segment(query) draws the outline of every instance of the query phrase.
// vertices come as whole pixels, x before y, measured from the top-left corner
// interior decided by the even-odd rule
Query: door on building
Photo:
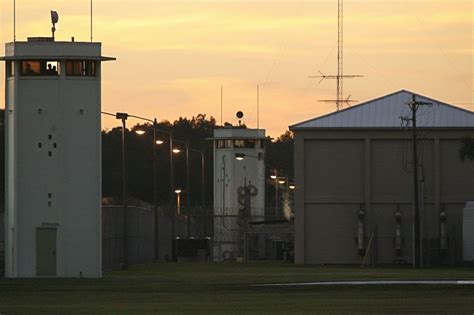
[[[37,276],[56,276],[56,236],[57,232],[56,228],[37,228],[36,233],[36,272]]]

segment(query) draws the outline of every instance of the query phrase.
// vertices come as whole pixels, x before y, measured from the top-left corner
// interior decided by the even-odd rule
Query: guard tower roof
[[[265,134],[265,129],[237,128],[219,128],[214,130],[214,137],[208,140],[229,139],[266,139]]]
[[[43,59],[51,59],[74,60],[74,59],[106,61],[116,60],[116,58],[103,56],[101,54],[101,43],[97,42],[77,42],[73,41],[69,42],[61,41],[53,41],[53,39],[48,37],[31,37],[25,42],[18,41],[5,44],[5,56],[0,57],[0,60],[20,60]]]

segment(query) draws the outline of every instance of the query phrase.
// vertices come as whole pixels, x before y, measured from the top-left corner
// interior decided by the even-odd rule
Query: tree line
[[[125,139],[126,143],[127,179],[128,194],[132,198],[151,203],[153,199],[153,126],[149,123],[137,124],[127,129]],[[214,129],[219,128],[215,119],[204,114],[199,114],[190,118],[181,117],[173,122],[165,121],[157,123],[157,129],[172,132],[174,140],[189,141],[189,148],[204,152],[205,178],[204,177],[205,206],[213,205],[213,142],[209,140],[213,135]],[[116,127],[110,130],[102,130],[102,180],[103,196],[112,198],[115,203],[120,202],[121,190],[121,127]],[[276,139],[265,138],[267,179],[274,168],[278,173],[293,178],[293,138],[291,133],[288,131]],[[157,146],[157,172],[158,204],[163,205],[170,204],[173,200],[170,182],[169,137],[167,133],[157,132],[157,138],[165,142]],[[190,173],[190,206],[201,206],[201,155],[194,151],[189,151]],[[180,153],[173,156],[174,182],[174,189],[179,188],[184,190],[186,186],[186,171],[185,148],[183,143],[175,141],[173,147],[181,149]],[[267,190],[270,202],[273,202],[273,187],[269,186]],[[136,134],[137,130],[145,131],[143,135]]]
[[[126,135],[127,185],[130,198],[151,203],[153,199],[153,129],[151,124],[138,124],[126,129]],[[208,117],[204,114],[199,114],[189,119],[181,117],[173,122],[163,121],[158,123],[158,129],[172,131],[174,139],[189,140],[190,148],[201,150],[205,153],[205,197],[206,205],[213,205],[213,146],[212,141],[206,140],[213,136],[213,130],[219,127],[213,117]],[[102,130],[102,195],[115,203],[120,202],[121,190],[121,127],[116,127],[109,130]],[[293,134],[287,131],[275,139],[268,137],[265,142],[266,150],[266,179],[276,169],[279,175],[293,179]],[[171,202],[170,172],[168,136],[164,133],[158,133],[158,139],[164,140],[163,145],[157,145],[157,169],[158,201],[160,205],[165,205]],[[201,155],[190,151],[190,205],[201,205]],[[186,170],[184,148],[181,143],[176,143],[175,147],[179,147],[183,150],[181,154],[175,155],[173,159],[175,174],[175,188],[186,188]],[[462,160],[474,161],[474,138],[465,136],[461,141],[459,155]],[[0,165],[5,165],[5,136],[4,109],[0,113]],[[5,185],[4,167],[0,167],[0,200],[3,204],[4,199]],[[267,206],[273,206],[274,189],[270,181],[266,191]],[[134,132],[139,129],[147,131],[142,136]]]
[[[149,203],[153,203],[153,128],[151,124],[138,124],[127,127],[125,135],[125,153],[127,165],[127,184],[128,194],[131,202],[138,200]],[[205,156],[205,201],[207,206],[213,205],[213,142],[206,139],[212,138],[214,129],[219,128],[215,119],[204,114],[199,114],[191,118],[180,117],[173,122],[167,121],[158,122],[158,129],[172,132],[175,139],[180,140],[188,140],[190,148],[203,151]],[[102,130],[102,194],[107,203],[121,203],[121,178],[122,132],[119,125],[109,130]],[[266,162],[268,170],[278,169],[282,174],[292,177],[293,167],[293,140],[291,132],[287,132],[273,141],[267,136],[266,143]],[[157,175],[158,201],[160,205],[170,204],[171,193],[169,164],[169,139],[166,133],[157,132],[157,138],[165,142],[157,147]],[[190,167],[190,204],[194,206],[201,205],[201,155],[191,150],[189,157]],[[186,183],[186,165],[183,143],[176,142],[174,146],[181,149],[181,153],[173,156],[175,188],[185,189]],[[5,165],[5,135],[4,110],[0,109],[0,165]],[[3,205],[5,197],[5,167],[0,167],[0,200]],[[139,129],[146,132],[142,135],[138,135],[135,131]],[[269,190],[268,195],[272,196]]]

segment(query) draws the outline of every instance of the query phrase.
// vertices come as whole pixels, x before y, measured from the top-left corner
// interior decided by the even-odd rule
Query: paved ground
[[[474,285],[474,280],[359,280],[357,281],[327,281],[309,282],[287,283],[256,284],[252,286],[263,287],[267,287],[272,286],[276,287],[281,286],[357,286],[380,285],[435,285]]]

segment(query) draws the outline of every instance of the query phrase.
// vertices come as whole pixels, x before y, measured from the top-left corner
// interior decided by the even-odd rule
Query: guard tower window
[[[9,61],[7,64],[7,73],[8,77],[12,77],[15,76],[15,62],[13,61]]]
[[[60,64],[59,61],[37,60],[26,60],[21,62],[21,76],[57,76],[60,74],[59,67]]]
[[[237,139],[239,140],[234,140],[234,148],[255,148],[255,140],[253,139]]]
[[[217,143],[217,148],[230,148],[231,146],[231,142],[232,144],[231,140],[218,140]]]
[[[91,60],[74,60],[72,61],[66,61],[66,75],[71,76],[96,76],[96,62]]]

